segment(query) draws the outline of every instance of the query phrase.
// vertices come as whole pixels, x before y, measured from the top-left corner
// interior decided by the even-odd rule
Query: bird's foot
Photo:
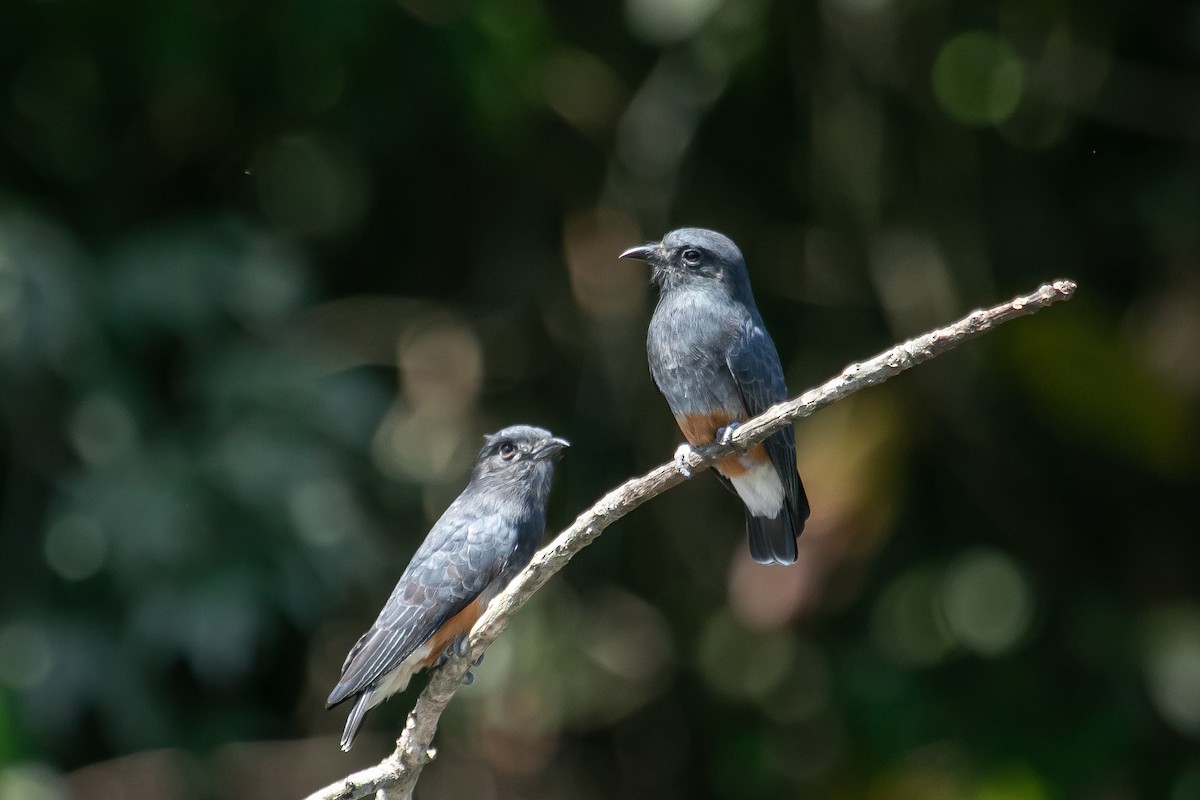
[[[443,666],[451,656],[464,657],[469,653],[469,634],[459,634],[448,644],[444,650],[434,662],[432,666],[437,667]],[[478,664],[478,660],[474,663]]]
[[[469,643],[469,636],[466,634],[459,634],[452,642],[448,649],[453,651],[454,655],[461,657],[465,657],[469,652],[470,648]]]
[[[692,477],[692,472],[687,463],[687,459],[694,451],[690,444],[684,443],[679,446],[674,453],[673,459],[675,469],[686,478]]]
[[[457,636],[447,647],[442,655],[435,664],[435,666],[441,665],[452,655],[459,657],[466,657],[470,651],[469,634],[464,633]],[[464,677],[464,685],[471,685],[474,681],[475,677],[472,671],[468,670]],[[472,661],[472,666],[479,666],[485,658],[482,652],[477,658]]]
[[[727,446],[731,443],[733,434],[740,426],[740,422],[731,421],[726,426],[719,428],[716,432],[716,438],[719,444],[723,446]]]

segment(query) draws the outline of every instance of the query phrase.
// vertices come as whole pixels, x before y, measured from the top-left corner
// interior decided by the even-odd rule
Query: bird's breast
[[[728,335],[727,311],[701,293],[678,293],[677,296],[664,297],[657,306],[650,324],[647,341],[651,367],[672,370],[686,369],[692,371],[710,369],[724,364]]]
[[[717,303],[702,293],[681,293],[681,296],[666,296],[661,299],[652,318],[647,338],[648,361],[652,377],[675,414],[724,410],[737,413],[740,405],[727,364],[727,354],[733,327],[730,322],[732,309],[726,304]]]

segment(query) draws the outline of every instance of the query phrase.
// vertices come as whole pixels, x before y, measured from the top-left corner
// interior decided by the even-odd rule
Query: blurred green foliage
[[[616,261],[621,249],[686,223],[719,228],[744,246],[758,299],[796,392],[897,341],[1058,276],[1079,281],[1079,297],[800,423],[800,462],[814,510],[796,567],[770,570],[748,562],[737,503],[704,475],[619,522],[522,612],[447,714],[422,797],[974,798],[1200,798],[1200,558],[1194,502],[1200,494],[1200,10],[1192,3],[981,2],[666,0],[554,4],[532,0],[247,3],[228,0],[129,3],[11,0],[0,23],[0,403],[4,424],[0,520],[0,798],[295,798],[388,752],[413,692],[376,711],[351,756],[335,748],[344,714],[322,708],[347,648],[370,621],[429,524],[461,487],[480,434],[518,420],[545,425],[572,440],[551,505],[559,527],[618,481],[667,459],[679,435],[646,373],[643,336],[653,298],[641,266]]]

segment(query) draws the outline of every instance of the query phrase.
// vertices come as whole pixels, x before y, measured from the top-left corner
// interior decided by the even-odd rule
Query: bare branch
[[[610,491],[534,556],[533,560],[491,604],[471,632],[471,653],[463,658],[451,658],[433,674],[409,716],[394,753],[377,765],[358,772],[309,796],[308,800],[355,800],[386,790],[387,800],[409,800],[423,766],[436,755],[431,746],[440,716],[463,681],[472,660],[478,657],[506,628],[513,614],[581,549],[591,543],[608,526],[647,501],[685,480],[671,461]],[[1073,296],[1077,285],[1068,279],[1041,286],[1037,291],[985,310],[976,310],[955,323],[904,342],[861,363],[851,364],[837,376],[798,397],[776,405],[737,428],[729,445],[714,444],[695,450],[688,462],[693,474],[708,468],[735,450],[749,448],[785,426],[866,387],[875,385],[1017,317],[1028,315]]]

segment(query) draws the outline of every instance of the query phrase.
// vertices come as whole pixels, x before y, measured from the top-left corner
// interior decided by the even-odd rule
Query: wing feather
[[[749,416],[757,416],[773,405],[787,399],[787,389],[777,349],[756,312],[746,317],[727,352],[727,365]],[[768,457],[785,483],[785,494],[795,520],[802,526],[809,513],[809,505],[799,477],[796,462],[794,431],[790,425],[768,438],[764,444]]]
[[[452,505],[434,527],[409,564],[373,626],[353,646],[343,666],[341,679],[328,698],[329,708],[365,690],[396,668],[423,644],[446,622],[475,600],[498,575],[512,553],[515,534],[498,516],[466,517]]]

